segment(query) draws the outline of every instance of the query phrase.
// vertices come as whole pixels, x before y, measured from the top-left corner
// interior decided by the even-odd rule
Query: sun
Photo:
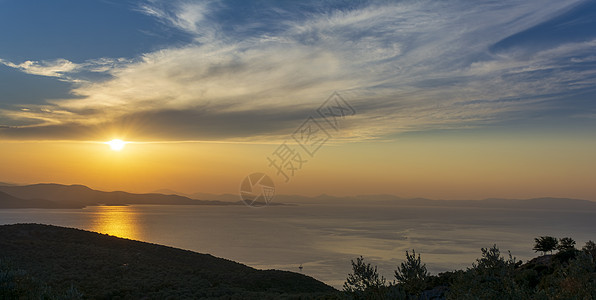
[[[113,151],[121,151],[124,147],[126,143],[126,142],[123,141],[119,139],[114,139],[105,143],[108,144]]]

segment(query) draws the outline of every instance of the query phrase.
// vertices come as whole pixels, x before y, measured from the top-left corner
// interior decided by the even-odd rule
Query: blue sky
[[[287,134],[333,92],[337,91],[352,103],[358,113],[343,133],[346,140],[392,139],[404,134],[464,131],[514,131],[520,128],[591,133],[596,126],[596,4],[592,1],[166,1],[24,1],[0,0],[0,139],[88,140],[102,137],[104,127],[121,130],[131,138],[141,140],[234,140],[247,141],[270,140]]]

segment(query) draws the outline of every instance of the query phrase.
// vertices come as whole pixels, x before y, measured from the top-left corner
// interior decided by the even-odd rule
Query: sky
[[[592,1],[286,1],[96,0],[82,1],[0,0],[0,182],[21,183],[51,182],[87,185],[97,189],[147,192],[166,188],[180,192],[238,193],[240,183],[249,173],[264,172],[274,180],[277,193],[315,195],[389,194],[440,199],[525,198],[548,196],[596,200],[596,103],[596,3]],[[118,138],[128,143],[122,151],[112,151],[105,142]]]

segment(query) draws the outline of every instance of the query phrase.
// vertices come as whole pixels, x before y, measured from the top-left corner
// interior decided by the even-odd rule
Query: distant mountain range
[[[159,190],[153,193],[136,194],[121,191],[107,192],[95,190],[82,185],[35,184],[31,185],[0,185],[0,208],[80,208],[97,205],[136,205],[140,204],[159,205],[242,205],[238,195],[228,194],[212,194],[204,193],[184,194],[169,190]],[[483,208],[508,209],[582,210],[596,210],[596,202],[587,200],[564,198],[553,198],[549,197],[528,199],[500,199],[466,200],[435,200],[423,198],[401,198],[397,196],[384,194],[376,195],[363,195],[339,197],[324,194],[312,197],[297,195],[276,195],[271,205],[330,204],[353,205],[369,204],[410,206]]]
[[[17,186],[12,185],[8,186],[0,186],[0,208],[82,208],[87,206],[102,205],[132,205],[137,204],[170,205],[242,205],[241,201],[231,202],[227,202],[211,200],[199,200],[177,195],[168,195],[153,193],[141,194],[137,194],[119,191],[110,192],[98,191],[82,185],[38,184],[33,185]]]
[[[335,196],[322,194],[317,196],[311,197],[299,195],[276,195],[273,200],[274,203],[295,204],[323,203],[348,205],[353,204],[359,205],[364,204],[394,205],[409,206],[450,207],[502,208],[529,209],[566,210],[581,210],[585,209],[592,210],[596,210],[596,202],[587,200],[568,198],[545,197],[526,199],[509,199],[491,198],[479,200],[439,200],[423,198],[404,198],[388,194],[379,194],[348,196]],[[239,196],[228,194],[215,195],[217,194],[195,193],[187,196],[196,199],[205,199],[223,201],[231,201]],[[173,191],[168,191],[171,193],[177,193]]]
[[[241,197],[237,194],[215,194],[198,192],[190,194],[181,193],[173,190],[167,189],[161,189],[153,192],[156,193],[170,195],[178,195],[186,197],[193,199],[201,199],[217,201],[234,202],[238,201]]]
[[[307,197],[294,195],[290,196],[280,195],[273,200],[288,203],[341,203],[345,205],[366,203],[384,205],[418,206],[437,207],[453,207],[507,209],[524,209],[567,210],[596,210],[596,202],[587,200],[567,198],[560,198],[548,197],[525,199],[503,199],[493,198],[478,200],[437,200],[422,198],[402,198],[392,195],[364,195],[340,197],[331,196],[323,194],[315,197]]]
[[[42,199],[21,199],[0,191],[0,208],[75,208],[69,204],[65,204]]]

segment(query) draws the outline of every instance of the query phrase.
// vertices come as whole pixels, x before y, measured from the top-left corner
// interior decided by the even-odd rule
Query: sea
[[[359,203],[340,204],[336,202],[270,206],[258,208],[243,206],[132,205],[128,206],[93,206],[82,209],[0,209],[0,224],[29,223],[50,224],[99,232],[121,237],[206,253],[261,269],[277,269],[303,273],[340,289],[351,269],[351,260],[363,255],[365,261],[378,267],[378,272],[390,281],[394,280],[394,271],[405,258],[406,251],[415,251],[432,274],[470,267],[481,255],[481,249],[496,245],[507,258],[510,252],[515,259],[525,261],[539,255],[532,250],[535,237],[546,235],[573,238],[580,248],[588,240],[596,241],[596,211],[553,210],[529,209],[521,210],[485,208],[405,206],[399,204]]]

